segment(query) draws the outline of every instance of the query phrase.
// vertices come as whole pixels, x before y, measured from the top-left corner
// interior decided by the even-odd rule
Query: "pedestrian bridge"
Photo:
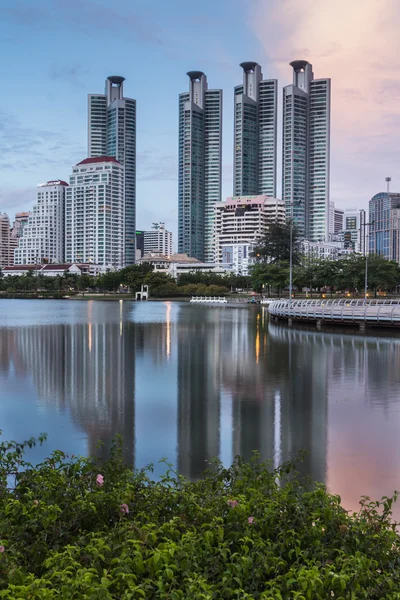
[[[342,324],[357,324],[362,328],[370,326],[400,327],[400,299],[372,299],[366,300],[343,299],[339,300],[278,300],[271,303],[268,308],[269,313],[273,319],[287,319],[290,325],[292,320],[314,322],[318,325],[331,323]]]

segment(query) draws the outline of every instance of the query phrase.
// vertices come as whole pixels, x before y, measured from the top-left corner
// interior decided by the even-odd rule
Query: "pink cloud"
[[[332,82],[332,162],[331,197],[343,206],[357,203],[365,207],[369,198],[383,188],[385,175],[392,175],[394,186],[400,190],[400,162],[397,142],[400,131],[400,88],[398,48],[398,29],[400,22],[400,4],[395,0],[338,0],[334,2],[309,0],[256,0],[251,4],[250,24],[264,51],[264,76],[278,76],[281,87],[291,82],[291,70],[288,64],[293,59],[303,58],[312,62],[315,77],[330,77]]]

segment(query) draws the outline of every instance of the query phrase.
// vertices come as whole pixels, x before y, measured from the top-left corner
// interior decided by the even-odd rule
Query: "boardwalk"
[[[343,299],[341,300],[280,300],[271,303],[268,309],[271,316],[278,319],[295,320],[314,322],[319,326],[323,323],[352,324],[357,324],[361,327],[370,326],[400,327],[400,300],[359,300]]]

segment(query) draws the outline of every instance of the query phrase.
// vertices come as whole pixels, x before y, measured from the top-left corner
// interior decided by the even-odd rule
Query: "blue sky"
[[[233,87],[242,81],[239,63],[245,60],[256,60],[263,66],[264,77],[278,77],[280,88],[291,81],[290,59],[304,58],[313,63],[316,77],[332,77],[332,162],[331,197],[340,206],[366,207],[368,199],[383,188],[385,175],[392,175],[394,190],[399,166],[398,144],[400,100],[399,61],[396,57],[400,8],[395,0],[338,0],[334,3],[310,0],[204,0],[200,3],[181,0],[51,0],[0,0],[0,48],[2,59],[0,107],[0,209],[13,217],[14,212],[30,208],[34,202],[37,183],[56,178],[68,179],[72,165],[86,157],[87,93],[103,92],[105,78],[112,73],[126,76],[125,95],[136,98],[138,111],[137,132],[137,228],[148,228],[153,221],[165,221],[175,234],[177,226],[177,95],[188,88],[187,70],[202,69],[208,76],[209,87],[224,89],[224,115],[223,198],[232,193],[232,135]]]

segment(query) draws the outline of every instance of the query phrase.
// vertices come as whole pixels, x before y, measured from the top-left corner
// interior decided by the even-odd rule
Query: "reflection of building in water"
[[[27,374],[31,373],[41,400],[69,410],[73,419],[88,435],[88,453],[104,456],[108,454],[112,439],[117,432],[123,434],[123,453],[125,461],[129,464],[134,464],[134,419],[135,345],[134,324],[130,322],[90,323],[90,316],[88,324],[76,323],[69,325],[43,325],[39,327],[22,327],[14,329],[14,338],[10,336],[10,345],[16,344],[17,350],[12,352],[13,360],[18,364],[24,363]],[[100,449],[96,448],[98,440],[105,445]]]
[[[198,306],[198,310],[187,313],[183,307],[179,314],[177,340],[178,352],[178,467],[182,474],[193,479],[199,478],[208,466],[207,461],[219,456],[220,444],[219,432],[220,426],[220,348],[219,323],[220,313],[218,309],[209,310]]]

